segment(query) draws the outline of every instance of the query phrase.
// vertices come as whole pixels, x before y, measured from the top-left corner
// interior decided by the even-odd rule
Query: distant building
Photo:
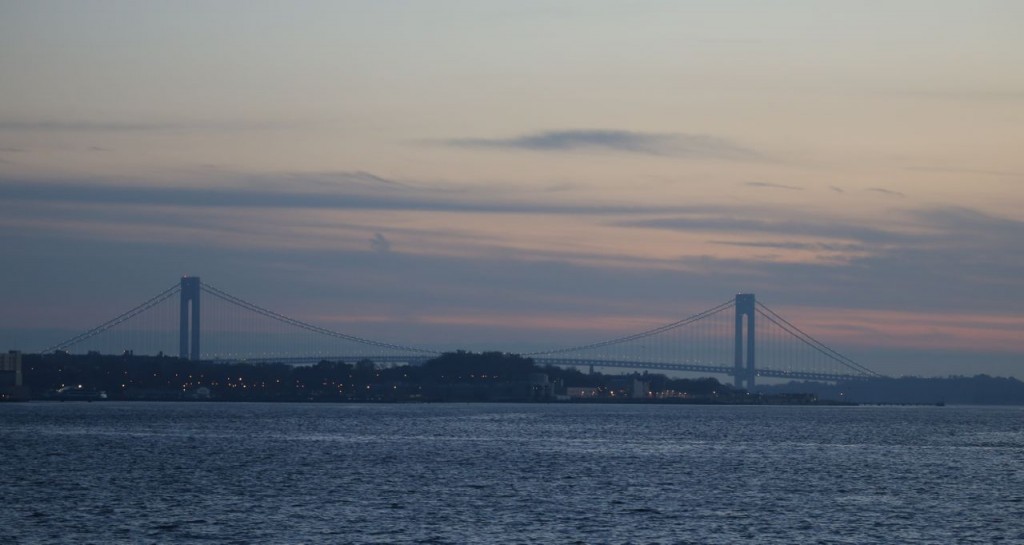
[[[22,357],[20,351],[10,351],[5,354],[0,354],[0,386],[5,387],[11,386],[18,387],[23,386],[22,367]]]
[[[22,354],[18,351],[10,351],[5,354],[0,354],[0,401],[11,401],[28,399],[28,391],[23,385],[22,360]]]
[[[542,401],[554,399],[555,395],[555,384],[549,381],[549,376],[545,373],[530,373],[529,377],[530,391],[530,399],[536,401]]]
[[[649,395],[650,388],[649,383],[633,377],[623,377],[621,378],[614,378],[609,381],[610,393],[612,397],[627,399],[646,399]]]

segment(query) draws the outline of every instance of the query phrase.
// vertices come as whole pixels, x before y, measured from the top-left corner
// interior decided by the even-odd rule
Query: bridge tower
[[[745,381],[747,391],[752,391],[755,385],[755,328],[756,300],[754,294],[737,294],[735,300],[735,307],[734,386],[743,389]]]
[[[180,343],[179,358],[196,361],[200,359],[200,278],[186,276],[181,278],[180,293]]]

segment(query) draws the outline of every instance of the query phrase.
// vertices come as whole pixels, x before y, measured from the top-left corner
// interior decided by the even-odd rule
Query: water
[[[0,540],[4,543],[415,543],[1024,543],[1024,411],[1020,408],[904,407],[797,407],[585,405],[410,405],[134,403],[12,403],[0,407]]]

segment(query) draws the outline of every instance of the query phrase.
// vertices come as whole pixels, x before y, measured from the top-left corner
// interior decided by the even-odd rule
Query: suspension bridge
[[[135,307],[91,329],[40,351],[47,354],[54,351],[149,354],[177,354],[181,359],[229,362],[278,362],[299,364],[330,360],[417,364],[439,355],[440,351],[354,336],[277,313],[201,281],[199,277],[187,277]],[[817,340],[756,299],[755,294],[741,294],[692,316],[648,330],[594,343],[523,354],[539,364],[691,372],[732,376],[736,387],[753,389],[758,377],[829,381],[869,379],[880,375]]]

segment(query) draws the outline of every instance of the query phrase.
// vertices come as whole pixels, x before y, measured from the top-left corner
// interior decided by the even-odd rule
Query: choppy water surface
[[[627,543],[1024,543],[1024,410],[1017,408],[780,407],[585,405],[354,405],[139,403],[33,403],[0,405],[0,542],[9,543]]]

